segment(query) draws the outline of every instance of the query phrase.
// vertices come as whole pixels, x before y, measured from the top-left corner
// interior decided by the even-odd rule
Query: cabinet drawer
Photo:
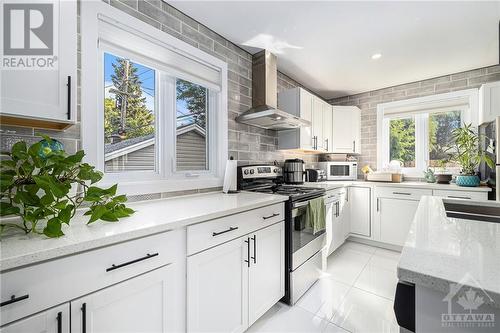
[[[2,325],[67,301],[130,278],[174,261],[175,257],[182,251],[183,229],[163,233],[117,244],[86,252],[2,273],[0,299],[3,304],[0,309],[1,313],[0,325]],[[6,304],[13,297],[14,302]]]
[[[487,192],[475,192],[469,191],[447,190],[434,190],[433,193],[434,196],[438,196],[456,199],[462,199],[478,201],[483,201],[488,200],[488,196]]]
[[[412,200],[419,200],[423,196],[432,196],[433,192],[429,189],[420,189],[400,187],[381,187],[377,186],[375,190],[376,196],[377,198],[381,197],[388,198],[394,198]]]
[[[245,212],[224,217],[187,227],[187,254],[190,255],[228,241],[283,220],[284,220],[284,203],[277,204]]]

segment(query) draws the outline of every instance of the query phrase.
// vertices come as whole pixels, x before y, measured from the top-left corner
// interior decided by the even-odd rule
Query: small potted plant
[[[447,166],[448,160],[444,159],[437,162],[437,166],[435,172],[435,177],[438,184],[449,184],[452,179],[452,173],[447,170]]]
[[[495,167],[494,161],[483,151],[479,149],[480,137],[470,124],[464,124],[463,127],[455,129],[452,133],[454,144],[451,148],[451,159],[461,166],[461,173],[456,178],[456,184],[460,186],[474,187],[480,185],[480,180],[477,174],[477,170],[481,162],[485,162],[491,168]]]

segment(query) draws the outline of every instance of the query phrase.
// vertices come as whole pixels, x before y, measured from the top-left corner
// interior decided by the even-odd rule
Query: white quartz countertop
[[[462,187],[455,184],[442,184],[421,182],[411,181],[405,181],[400,183],[382,182],[365,181],[361,180],[355,181],[334,181],[312,182],[308,182],[304,183],[304,186],[325,188],[327,190],[343,187],[350,186],[386,186],[395,187],[418,188],[424,189],[443,190],[457,191],[480,192],[487,192],[491,191],[491,188],[485,186],[475,187]]]
[[[64,226],[63,231],[65,235],[56,239],[51,239],[42,235],[8,234],[0,240],[0,271],[7,270],[89,250],[165,231],[245,211],[286,201],[289,197],[269,194],[242,192],[235,194],[225,194],[218,192],[200,194],[163,199],[131,203],[127,205],[137,211],[130,217],[121,219],[117,222],[107,222],[99,221],[87,226],[88,217],[82,215],[85,210],[79,210],[69,226]]]
[[[455,283],[476,289],[482,288],[491,298],[485,297],[484,301],[496,307],[500,307],[500,223],[477,221],[447,217],[442,198],[426,196],[421,199],[405,245],[402,252],[397,271],[399,279],[446,293],[450,292],[450,283]],[[468,205],[480,206],[487,205],[500,207],[500,203],[492,202],[467,202]],[[464,201],[444,199],[450,202],[459,203],[464,203]]]

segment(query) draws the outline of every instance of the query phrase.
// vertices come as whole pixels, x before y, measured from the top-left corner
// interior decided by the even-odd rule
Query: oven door
[[[291,223],[292,233],[291,245],[292,253],[292,271],[296,269],[321,250],[325,245],[325,229],[321,230],[314,234],[312,228],[306,226],[306,214],[308,201],[301,202],[293,202],[291,215],[292,219]]]

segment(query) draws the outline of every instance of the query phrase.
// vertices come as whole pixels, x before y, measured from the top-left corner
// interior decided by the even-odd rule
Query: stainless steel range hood
[[[277,59],[275,55],[266,50],[263,50],[253,56],[252,79],[252,108],[237,117],[236,121],[242,123],[262,128],[277,130],[292,129],[307,126],[311,126],[311,122],[288,113],[277,108]]]

